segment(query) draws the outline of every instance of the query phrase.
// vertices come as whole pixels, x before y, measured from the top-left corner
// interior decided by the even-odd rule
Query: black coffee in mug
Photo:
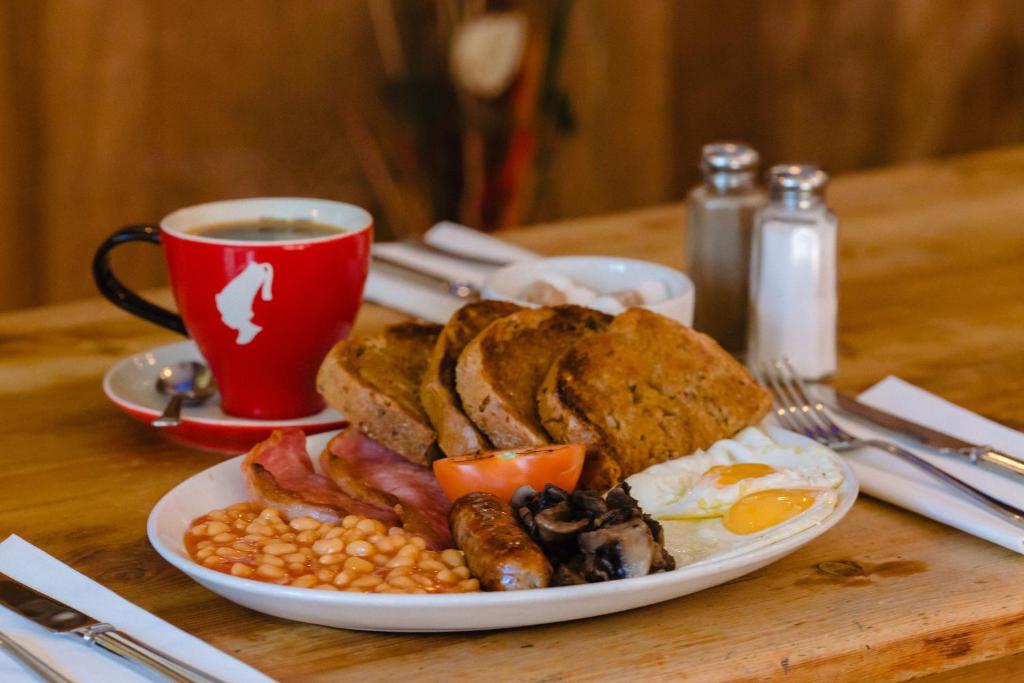
[[[306,240],[321,237],[335,236],[341,231],[332,226],[305,220],[262,219],[255,221],[237,221],[210,224],[196,227],[188,230],[189,233],[208,238],[229,241],[248,241],[269,242],[295,240]]]

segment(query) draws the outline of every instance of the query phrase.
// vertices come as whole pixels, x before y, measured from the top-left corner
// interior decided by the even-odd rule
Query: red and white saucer
[[[249,450],[254,444],[267,438],[274,429],[298,428],[310,435],[339,428],[346,422],[338,412],[330,408],[309,416],[287,420],[259,420],[236,417],[222,411],[218,394],[202,405],[183,407],[181,426],[161,429],[168,437],[193,446],[221,452],[239,453]],[[203,360],[193,340],[158,347],[123,359],[110,368],[103,379],[104,394],[118,407],[130,416],[147,424],[160,415],[168,399],[155,389],[158,372],[162,368],[182,361]]]

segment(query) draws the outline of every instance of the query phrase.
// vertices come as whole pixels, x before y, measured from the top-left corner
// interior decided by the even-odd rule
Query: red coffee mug
[[[194,339],[216,379],[225,413],[256,419],[290,419],[316,413],[325,407],[314,386],[319,364],[333,344],[349,335],[359,308],[370,261],[373,222],[369,213],[359,207],[334,201],[297,198],[256,198],[208,203],[181,209],[165,217],[158,225],[130,225],[116,232],[101,245],[93,260],[93,274],[101,294],[126,311]],[[128,241],[144,241],[163,245],[174,296],[180,315],[145,300],[124,286],[114,275],[109,264],[109,251]],[[222,239],[189,231],[218,224],[262,220],[307,220],[339,230],[336,234],[299,239],[260,241]]]

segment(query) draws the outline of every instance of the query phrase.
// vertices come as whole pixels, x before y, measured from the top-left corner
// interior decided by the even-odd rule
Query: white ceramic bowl
[[[504,300],[530,307],[537,305],[521,300],[520,293],[543,275],[556,274],[565,276],[579,284],[600,293],[605,293],[634,288],[644,281],[653,280],[662,282],[668,290],[669,299],[645,307],[687,325],[692,325],[695,296],[695,289],[691,280],[682,272],[660,264],[628,258],[600,256],[563,256],[517,262],[497,270],[485,280],[482,292],[483,298]]]
[[[352,629],[390,631],[458,631],[515,627],[572,620],[626,610],[668,600],[723,583],[760,568],[788,554],[826,532],[848,513],[857,495],[857,482],[847,462],[840,460],[845,479],[838,491],[837,507],[821,522],[775,543],[751,549],[746,553],[720,560],[708,559],[664,573],[618,581],[512,592],[426,595],[367,594],[324,591],[281,586],[240,578],[206,568],[188,558],[183,539],[191,521],[209,511],[248,499],[240,467],[241,456],[211,467],[176,486],[159,501],[150,514],[147,527],[149,541],[164,559],[210,590],[234,602],[260,612],[297,621]],[[814,444],[805,437],[773,427],[766,427],[774,439],[789,446],[806,447]],[[315,462],[333,433],[307,437],[307,447]]]

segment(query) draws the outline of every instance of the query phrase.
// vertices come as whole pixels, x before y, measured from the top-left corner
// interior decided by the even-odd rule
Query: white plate
[[[336,410],[326,408],[317,414],[290,420],[260,420],[243,418],[227,414],[221,409],[219,393],[200,406],[183,406],[181,426],[162,429],[162,432],[181,441],[212,450],[234,453],[244,450],[267,438],[273,430],[292,427],[299,428],[309,434],[338,428],[344,420]],[[130,416],[147,424],[160,415],[167,399],[155,390],[156,379],[161,368],[183,361],[203,360],[195,343],[190,340],[162,346],[122,359],[109,369],[103,380],[103,391],[113,403]]]
[[[698,562],[666,573],[609,582],[513,592],[425,595],[367,594],[332,592],[280,586],[232,576],[203,567],[189,558],[182,539],[191,521],[209,511],[248,499],[241,472],[241,456],[215,465],[180,484],[163,497],[150,513],[147,530],[150,542],[162,557],[211,591],[253,610],[296,621],[360,630],[428,632],[477,630],[516,627],[573,620],[626,610],[664,601],[718,585],[760,568],[788,554],[824,533],[846,515],[857,497],[857,483],[848,465],[841,460],[845,480],[838,490],[839,500],[833,513],[817,525],[778,542],[732,558]],[[771,427],[765,427],[782,444],[805,447],[814,443],[802,436]],[[333,434],[321,434],[307,438],[309,453],[318,455]]]

